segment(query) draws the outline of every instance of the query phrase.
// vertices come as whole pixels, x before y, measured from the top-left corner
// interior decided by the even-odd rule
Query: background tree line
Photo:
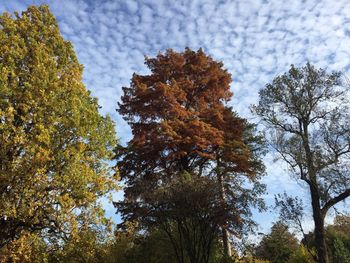
[[[117,143],[113,121],[109,117],[99,115],[97,99],[93,98],[82,83],[82,68],[77,59],[71,44],[61,37],[57,23],[47,6],[30,7],[21,14],[3,14],[0,18],[0,185],[0,262],[7,262],[218,262],[350,262],[349,215],[337,216],[333,225],[325,226],[324,219],[330,209],[350,195],[349,156],[350,146],[349,107],[349,89],[339,72],[328,73],[309,64],[299,69],[292,65],[290,71],[277,77],[261,91],[258,105],[252,106],[252,112],[259,116],[270,135],[258,132],[256,125],[239,116],[228,104],[233,95],[230,90],[231,76],[220,62],[215,61],[202,50],[177,52],[170,49],[154,58],[145,57],[145,63],[151,72],[147,75],[133,74],[129,88],[125,87],[117,110],[131,126],[133,138],[124,146]],[[258,244],[250,244],[239,250],[232,245],[247,235],[254,233],[256,224],[251,220],[252,208],[266,209],[262,196],[266,188],[259,180],[266,174],[262,158],[267,152],[268,143],[289,166],[292,174],[304,182],[309,189],[315,229],[313,233],[305,233],[300,243],[285,223],[277,222]],[[283,222],[300,227],[304,216],[303,205],[295,198],[287,194],[275,197]],[[113,190],[118,190],[121,179],[125,195],[124,199],[114,204],[123,221],[116,226],[105,217],[99,200]],[[116,161],[117,165],[113,168],[110,161]]]

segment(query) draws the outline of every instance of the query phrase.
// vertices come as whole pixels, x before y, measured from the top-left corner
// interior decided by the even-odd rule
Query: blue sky
[[[148,71],[143,63],[143,55],[154,56],[159,52],[171,48],[181,52],[186,46],[195,50],[201,47],[216,60],[221,60],[232,75],[233,81],[231,88],[234,93],[233,99],[230,103],[239,114],[253,122],[259,121],[250,115],[249,105],[257,102],[259,89],[261,89],[277,75],[288,70],[291,63],[300,67],[308,61],[317,66],[332,70],[344,71],[349,77],[350,69],[350,2],[346,0],[295,0],[291,1],[269,0],[194,0],[190,1],[152,0],[137,1],[133,0],[86,1],[82,0],[22,1],[13,0],[9,1],[1,0],[0,11],[23,11],[30,5],[48,4],[51,10],[58,19],[58,23],[64,38],[72,42],[80,62],[84,65],[84,82],[93,95],[98,97],[102,113],[111,115],[116,122],[118,136],[123,143],[130,139],[130,129],[117,113],[115,109],[121,95],[123,86],[128,86],[133,72],[144,73]],[[303,184],[290,177],[284,164],[272,161],[275,156],[268,154],[265,158],[268,174],[263,180],[268,186],[268,194],[265,198],[268,204],[273,204],[273,195],[284,191],[301,196],[308,202],[307,190]],[[277,219],[277,215],[269,213],[255,213],[254,217],[260,224],[262,231],[268,229],[272,221]],[[110,204],[106,204],[106,210],[110,216],[115,211]],[[305,228],[312,228],[311,218],[305,221]]]

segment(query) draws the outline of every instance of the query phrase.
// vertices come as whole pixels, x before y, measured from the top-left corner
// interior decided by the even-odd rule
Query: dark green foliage
[[[222,202],[220,192],[220,187],[215,180],[205,177],[196,177],[185,173],[180,177],[171,181],[166,185],[159,188],[155,191],[147,194],[147,203],[139,203],[131,209],[137,212],[136,217],[142,226],[148,229],[158,229],[164,232],[173,248],[178,262],[186,262],[188,258],[192,262],[209,262],[214,244],[218,237],[220,226],[228,222],[236,222],[240,214],[230,208],[236,204],[230,204]]]
[[[288,231],[288,226],[280,222],[276,222],[272,227],[270,233],[264,236],[259,244],[256,248],[255,256],[258,258],[268,260],[273,263],[278,263],[287,262],[291,256],[298,248],[298,241],[295,236]]]
[[[108,263],[144,263],[142,262],[167,263],[165,262],[173,263],[177,262],[171,245],[166,234],[160,230],[155,229],[154,231],[150,232],[139,233],[136,228],[132,230],[130,227],[129,231],[118,231],[116,237],[114,244],[110,247],[109,254],[105,262]]]

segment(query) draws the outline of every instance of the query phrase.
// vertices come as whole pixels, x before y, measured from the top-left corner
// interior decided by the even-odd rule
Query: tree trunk
[[[228,257],[232,257],[231,245],[230,244],[229,239],[229,235],[227,230],[223,228],[222,231],[222,237],[224,250],[224,254],[228,256]]]
[[[320,201],[317,190],[315,187],[310,186],[311,195],[313,212],[313,217],[315,226],[314,231],[315,240],[315,244],[317,252],[318,263],[329,263],[326,244],[325,239],[324,218],[325,216],[322,212],[320,206]]]
[[[302,139],[303,141],[306,157],[308,171],[309,175],[309,179],[305,181],[309,184],[313,212],[313,216],[315,228],[314,227],[315,244],[317,252],[318,263],[329,263],[325,238],[324,221],[325,213],[322,212],[320,203],[320,199],[319,190],[315,168],[313,157],[313,153],[309,144],[308,126],[311,122],[303,120],[303,129],[301,130],[304,134]]]
[[[224,252],[225,256],[231,257],[232,256],[231,247],[229,239],[229,234],[225,227],[222,227],[222,237]],[[220,189],[221,201],[224,202],[225,202],[225,191],[223,183],[222,175],[219,172],[218,175],[218,181],[220,185]]]

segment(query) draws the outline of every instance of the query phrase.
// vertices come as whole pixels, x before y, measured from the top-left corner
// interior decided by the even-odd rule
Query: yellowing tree
[[[31,7],[21,14],[16,13],[12,16],[6,12],[0,18],[0,199],[0,248],[21,235],[23,231],[34,231],[62,237],[68,237],[81,226],[88,226],[104,216],[96,200],[115,186],[114,173],[108,164],[116,143],[114,125],[109,117],[103,117],[99,114],[97,100],[91,97],[82,82],[82,73],[83,67],[79,64],[71,44],[62,38],[54,16],[50,12],[47,6]]]
[[[0,250],[0,263],[6,263],[10,262],[17,263],[48,263],[48,258],[47,247],[45,243],[37,234],[33,233],[29,233],[24,231],[20,237],[6,246]]]

